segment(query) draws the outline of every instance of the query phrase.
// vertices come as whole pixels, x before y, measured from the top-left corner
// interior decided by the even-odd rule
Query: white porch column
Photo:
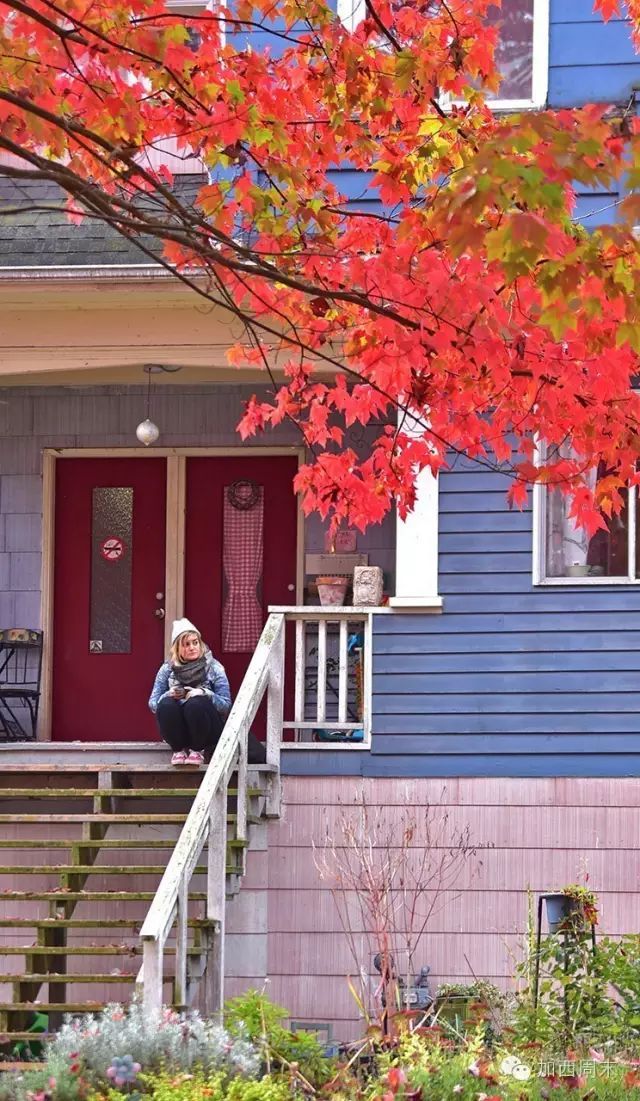
[[[438,594],[438,536],[439,498],[438,477],[433,475],[429,469],[425,469],[417,476],[415,508],[404,521],[397,517],[396,526],[396,595],[389,600],[390,607],[410,611],[438,610],[442,608],[442,599]],[[423,429],[413,421],[413,427],[407,427],[408,418],[404,417],[403,430],[409,434],[421,434]],[[403,417],[401,410],[398,416]]]

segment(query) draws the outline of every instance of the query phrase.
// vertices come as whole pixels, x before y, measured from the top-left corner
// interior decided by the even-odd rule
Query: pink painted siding
[[[399,828],[403,810],[411,806],[420,822],[428,805],[440,807],[458,827],[470,826],[472,841],[483,847],[476,865],[469,864],[442,899],[416,952],[416,965],[429,964],[434,986],[443,980],[486,978],[506,988],[522,951],[530,898],[578,879],[586,868],[601,903],[601,932],[614,935],[636,930],[639,898],[638,813],[640,779],[507,779],[421,780],[285,777],[283,818],[254,829],[244,884],[227,908],[227,997],[264,984],[271,999],[286,1007],[293,1018],[333,1022],[335,1037],[347,1040],[357,1036],[362,1026],[346,980],[361,966],[370,973],[375,944],[360,927],[355,895],[348,898],[357,947],[355,960],[340,925],[329,885],[321,880],[314,861],[313,842],[321,848],[328,831],[338,843],[340,818],[363,792],[368,806],[377,809],[392,829]],[[137,938],[129,930],[103,931],[88,929],[75,931],[70,942],[85,945],[116,940],[123,952],[104,965],[131,974],[140,962],[131,952]],[[159,863],[158,855],[142,850],[103,850],[98,863]],[[16,873],[1,886],[17,889],[57,882],[53,871],[48,877]],[[146,903],[115,903],[109,915],[143,917]],[[101,876],[98,865],[87,888],[126,886],[125,878]],[[32,930],[0,930],[4,943],[29,945]],[[106,915],[108,903],[79,903],[75,917]],[[28,864],[33,856],[26,850],[4,850],[3,864]],[[88,1000],[105,996],[106,992],[87,983],[73,993]],[[42,836],[42,827],[5,826],[5,835],[10,838],[25,831]],[[2,979],[21,958],[0,964],[0,997],[9,993]],[[126,999],[132,988],[114,982],[107,996]],[[0,897],[0,916],[16,915],[16,904]],[[67,862],[65,853],[52,848],[48,853],[50,865]],[[50,838],[69,836],[68,826],[50,825]],[[172,826],[155,828],[153,836],[175,836]],[[79,956],[72,966],[81,973],[92,964]],[[111,827],[110,836],[127,837],[129,827]],[[33,903],[33,913],[48,914],[48,903]],[[140,875],[136,886],[151,888],[153,879]],[[420,860],[420,830],[411,852]]]
[[[601,932],[614,935],[636,930],[639,897],[640,779],[426,779],[420,780],[287,777],[283,781],[285,807],[281,820],[269,827],[268,864],[268,971],[270,996],[288,1008],[293,1018],[332,1021],[337,1039],[356,1037],[361,1027],[345,976],[357,973],[328,885],[321,880],[314,862],[313,843],[321,847],[327,834],[339,841],[341,817],[361,794],[391,827],[399,824],[403,808],[414,807],[419,823],[428,805],[439,805],[453,827],[469,826],[472,841],[487,848],[478,854],[481,867],[468,865],[432,917],[415,961],[432,967],[432,985],[448,980],[472,981],[474,975],[507,987],[522,949],[530,897],[579,879],[585,868],[601,902]],[[361,934],[359,948],[364,971],[372,971],[373,940]],[[420,854],[420,829],[415,841],[417,861]],[[356,899],[350,899],[350,912],[358,914]]]

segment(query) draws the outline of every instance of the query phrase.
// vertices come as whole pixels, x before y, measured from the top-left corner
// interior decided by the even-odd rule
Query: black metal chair
[[[40,697],[43,631],[25,628],[0,629],[0,741],[35,741]]]

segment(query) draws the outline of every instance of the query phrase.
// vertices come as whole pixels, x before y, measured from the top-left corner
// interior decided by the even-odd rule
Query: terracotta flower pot
[[[324,606],[340,606],[344,604],[349,581],[349,577],[328,575],[326,576],[317,576],[316,581],[320,602]]]

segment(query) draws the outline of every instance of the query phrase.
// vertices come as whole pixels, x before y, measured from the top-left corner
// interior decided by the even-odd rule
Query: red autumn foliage
[[[492,0],[419,3],[370,0],[354,30],[344,27],[324,0],[305,0],[303,21],[297,0],[241,0],[186,19],[157,0],[2,0],[5,16],[0,23],[0,150],[17,158],[1,174],[57,182],[69,196],[69,215],[103,219],[131,238],[147,234],[161,243],[164,265],[199,295],[244,322],[246,337],[230,354],[232,362],[262,366],[271,384],[271,398],[248,402],[239,429],[244,438],[287,420],[296,423],[312,455],[296,480],[306,508],[359,528],[381,519],[395,504],[403,517],[414,505],[417,472],[440,469],[452,451],[513,474],[510,504],[522,508],[532,480],[560,485],[573,500],[572,515],[592,533],[622,504],[621,489],[637,475],[640,398],[631,388],[638,370],[640,255],[631,227],[640,220],[638,185],[640,142],[637,121],[605,106],[493,114],[486,99],[500,88],[493,54],[499,29],[486,23]],[[179,198],[168,166],[151,169],[148,151],[170,137],[185,156],[196,152],[209,173],[192,203]],[[587,232],[575,221],[575,184],[615,193],[624,177],[627,195],[605,224]],[[341,166],[361,173],[386,204],[384,212],[349,204],[339,185]],[[358,423],[369,430],[364,454],[343,446],[343,429]],[[273,29],[281,51],[251,48],[252,30]],[[630,32],[640,39],[640,0],[629,0]],[[604,19],[620,14],[617,0],[595,0]],[[606,473],[594,489],[584,474],[597,466]],[[534,438],[544,445],[545,461],[535,462]]]

